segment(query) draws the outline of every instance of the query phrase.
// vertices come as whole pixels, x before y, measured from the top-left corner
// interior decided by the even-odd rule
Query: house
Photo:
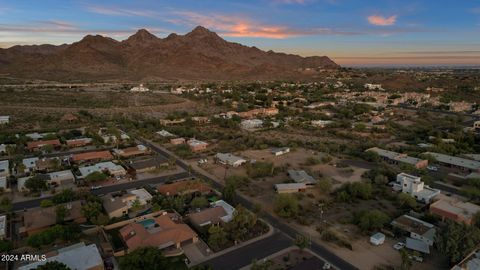
[[[25,186],[26,181],[32,177],[22,177],[17,179],[17,188],[19,192],[27,192],[28,190]]]
[[[428,204],[438,195],[440,194],[440,190],[432,188],[422,182],[420,177],[415,176],[404,173],[401,173],[397,175],[396,181],[396,185],[400,186],[403,193],[409,194],[417,200],[422,202]]]
[[[144,155],[148,154],[150,151],[146,146],[142,145],[137,145],[137,146],[125,148],[123,149],[115,149],[113,150],[114,152],[118,157],[127,158],[135,156]]]
[[[48,182],[50,185],[59,186],[64,186],[69,184],[73,184],[75,182],[75,178],[73,174],[70,170],[62,170],[64,171],[60,171],[49,173],[49,178]]]
[[[61,161],[57,158],[42,158],[35,161],[35,168],[33,168],[37,171],[43,172],[47,172],[55,169],[59,167],[60,167]]]
[[[160,119],[160,124],[164,126],[180,124],[184,123],[187,120],[182,118],[183,119],[172,119],[174,120],[166,119]]]
[[[31,151],[35,151],[47,146],[51,146],[54,148],[58,148],[61,146],[61,142],[57,139],[52,139],[54,140],[48,140],[32,141],[27,143],[27,149]]]
[[[370,237],[370,243],[376,246],[383,244],[385,240],[385,235],[382,233],[378,232],[374,234]]]
[[[1,215],[0,218],[0,240],[2,240],[6,238],[7,222],[7,216],[5,215]]]
[[[162,156],[155,156],[154,158],[148,159],[133,161],[130,162],[128,166],[132,170],[136,173],[143,173],[147,172],[152,171],[161,167],[164,167],[169,166],[169,161],[165,158]]]
[[[172,138],[174,139],[170,139],[170,144],[175,145],[179,145],[187,143],[185,142],[187,141],[183,138]]]
[[[365,85],[364,83],[364,88],[368,89],[369,90],[385,90],[383,89],[381,84],[377,84],[367,83]]]
[[[296,183],[303,183],[306,185],[315,185],[317,181],[316,179],[315,179],[306,172],[303,170],[293,170],[291,169],[287,171],[289,177]]]
[[[136,196],[133,194],[126,193],[128,194],[123,194],[119,196],[115,196],[114,194],[109,194],[103,197],[102,202],[105,211],[110,219],[114,218],[118,218],[128,214],[128,211],[131,207],[131,203],[136,200]]]
[[[155,133],[163,137],[175,137],[177,136],[165,130],[162,130]]]
[[[436,161],[436,162],[441,164],[441,165],[453,168],[459,169],[463,171],[470,172],[480,172],[480,161],[477,161],[458,157],[432,152],[425,152],[424,155],[428,155],[433,157]]]
[[[258,116],[263,116],[268,117],[277,115],[279,112],[280,111],[276,108],[270,107],[272,108],[259,108],[248,111],[243,112],[239,112],[238,115],[242,118],[250,118]]]
[[[0,163],[0,177],[9,177],[10,175],[9,160],[1,160]]]
[[[408,237],[406,238],[406,242],[405,244],[406,248],[412,250],[417,251],[424,254],[429,254],[430,252],[430,246],[426,243],[420,240]]]
[[[7,177],[3,176],[0,176],[0,193],[3,192],[8,192],[11,190],[8,187],[8,182]]]
[[[227,223],[231,221],[235,212],[235,208],[223,200],[220,200],[210,203],[211,207],[222,207],[227,214],[225,216],[221,217],[221,220],[225,223]]]
[[[70,269],[93,270],[101,270],[105,269],[103,260],[99,250],[95,244],[86,245],[82,242],[66,247],[59,249],[56,251],[48,253],[46,260],[41,260],[35,261],[23,266],[21,266],[16,270],[33,270],[49,262],[60,262],[66,265]]]
[[[402,215],[391,222],[392,226],[406,232],[410,233],[410,238],[416,239],[425,243],[429,246],[433,246],[436,230],[434,225],[408,215]]]
[[[197,124],[205,124],[210,122],[210,119],[208,117],[200,116],[193,116],[195,117],[191,117],[191,120]]]
[[[119,232],[121,237],[128,248],[128,252],[144,247],[155,247],[161,250],[168,248],[180,249],[183,246],[191,243],[195,243],[199,240],[197,234],[189,227],[185,224],[181,222],[181,217],[175,214],[164,212],[164,214],[160,216],[129,224],[120,229]]]
[[[24,171],[18,173],[30,173],[36,170],[36,164],[39,159],[38,157],[34,157],[32,158],[26,158],[22,160],[22,163],[24,167]]]
[[[317,127],[323,128],[333,123],[333,121],[329,120],[312,120],[310,123],[312,126]]]
[[[57,223],[56,216],[56,205],[51,207],[41,208],[31,208],[26,210],[23,214],[23,226],[18,229],[21,234],[30,236],[34,234],[45,230]],[[86,222],[86,220],[82,213],[81,208],[81,201],[74,201],[68,203],[62,204],[69,210],[67,216],[65,217],[65,221],[73,222],[78,223],[82,223]]]
[[[187,143],[190,148],[192,152],[199,152],[204,151],[207,149],[208,143],[198,140],[195,139],[191,139],[187,141]]]
[[[144,84],[140,84],[139,86],[132,87],[130,90],[130,92],[148,92],[151,91],[147,88],[142,85]]]
[[[189,194],[196,193],[207,194],[212,192],[212,188],[208,185],[200,181],[196,180],[187,180],[183,181],[180,181],[169,184],[164,184],[158,187],[158,192],[165,196],[172,196]]]
[[[290,148],[286,147],[281,147],[283,148],[273,148],[271,149],[271,153],[276,156],[278,156],[283,155],[290,152]]]
[[[94,172],[105,172],[111,174],[109,175],[118,176],[123,176],[127,174],[127,171],[120,165],[115,164],[112,162],[102,162],[91,166],[81,167],[79,169],[80,174],[79,178],[83,179],[90,174]]]
[[[476,131],[480,131],[480,121],[475,121],[473,125],[473,129]]]
[[[10,121],[10,116],[0,116],[0,125],[8,124]]]
[[[44,137],[48,135],[52,134],[54,133],[41,133],[41,134],[37,132],[32,133],[26,134],[25,133],[25,137],[29,138],[36,141],[37,140],[43,139]]]
[[[228,153],[217,153],[215,156],[215,160],[219,162],[221,164],[230,166],[234,167],[238,167],[242,165],[248,161],[242,158],[243,157],[236,156],[232,154]]]
[[[66,142],[67,146],[72,148],[79,147],[83,147],[91,144],[93,140],[90,138],[77,138],[79,139],[74,139],[66,140]]]
[[[451,270],[476,270],[480,269],[480,249],[477,249],[473,251],[468,255],[460,262],[453,267],[452,266]]]
[[[95,151],[93,152],[89,152],[76,154],[72,155],[71,160],[76,163],[91,162],[97,162],[102,161],[111,160],[114,158],[113,157],[109,151]]]
[[[127,192],[136,196],[136,198],[140,203],[140,205],[144,205],[149,204],[153,197],[146,189],[142,188],[137,188],[139,189],[134,189],[127,191]]]
[[[0,144],[0,155],[3,154],[7,154],[7,145],[5,144]]]
[[[152,195],[143,188],[128,190],[127,193],[122,194],[115,193],[111,193],[103,198],[103,206],[109,218],[121,217],[127,214],[132,207],[133,202],[138,201],[139,205],[142,206],[146,205],[152,200]]]
[[[199,229],[205,226],[216,225],[220,224],[223,220],[220,218],[227,216],[227,212],[225,211],[223,207],[218,206],[216,207],[208,208],[198,212],[193,213],[188,216],[190,223],[194,226]]]
[[[474,224],[474,215],[480,212],[480,206],[469,202],[463,202],[459,200],[449,197],[445,197],[431,204],[429,210],[431,214],[438,216],[445,220],[449,219],[460,223],[464,223],[470,225]]]
[[[305,192],[307,188],[307,185],[304,183],[283,183],[279,184],[275,184],[275,186],[274,186],[277,193],[281,194],[282,193],[290,193]]]
[[[240,126],[242,129],[249,130],[258,129],[263,127],[263,120],[259,119],[249,119],[245,120],[242,120],[240,124]]]
[[[367,149],[366,152],[370,151],[375,153],[379,155],[382,159],[390,163],[395,164],[401,164],[399,163],[407,164],[413,166],[418,169],[422,169],[427,167],[428,165],[428,160],[424,160],[417,158],[411,157],[405,154],[401,154],[396,152],[386,150],[378,148],[379,147],[372,147],[374,148]]]

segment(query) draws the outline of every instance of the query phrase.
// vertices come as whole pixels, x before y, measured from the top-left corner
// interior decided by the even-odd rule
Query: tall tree
[[[126,255],[120,258],[119,265],[120,265],[120,269],[125,270],[139,270],[137,269],[162,270],[167,269],[167,262],[165,258],[159,249],[154,247],[147,247],[145,248],[141,248],[129,253]]]
[[[228,243],[227,234],[224,229],[220,226],[211,226],[208,231],[209,236],[208,237],[208,244],[212,249],[217,250],[221,249],[223,247]]]
[[[458,262],[471,252],[477,247],[480,242],[480,229],[475,226],[457,223],[452,221],[447,221],[447,227],[443,230],[437,232],[436,239],[436,245],[439,251],[443,254],[448,257],[451,263],[454,264]]]

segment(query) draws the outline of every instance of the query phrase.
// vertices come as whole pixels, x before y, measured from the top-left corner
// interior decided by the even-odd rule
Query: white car
[[[331,265],[327,262],[325,262],[322,268],[323,269],[328,270],[326,269],[331,269]]]
[[[102,188],[101,184],[100,186],[91,186],[91,190],[95,190],[100,189]]]
[[[431,171],[438,171],[438,167],[434,166],[427,166],[427,169]]]
[[[399,242],[394,245],[393,246],[394,249],[396,250],[400,250],[405,247],[405,243],[401,242]]]

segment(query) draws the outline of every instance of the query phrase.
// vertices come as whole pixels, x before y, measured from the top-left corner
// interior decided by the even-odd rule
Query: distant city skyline
[[[208,28],[227,40],[262,49],[297,54],[304,56],[327,55],[342,66],[442,65],[480,65],[480,1],[473,0],[463,1],[446,0],[438,1],[405,0],[365,1],[343,0],[265,0],[223,1],[219,0],[137,1],[93,1],[89,0],[73,1],[48,0],[42,1],[0,1],[0,47],[5,48],[16,45],[39,44],[59,44],[76,42],[88,34],[99,34],[122,40],[143,28],[162,38],[171,33],[185,34],[198,25]]]

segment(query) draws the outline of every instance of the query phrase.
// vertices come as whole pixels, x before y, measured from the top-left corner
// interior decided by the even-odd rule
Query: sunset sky
[[[172,32],[184,34],[199,24],[206,27],[228,40],[263,49],[299,54],[304,56],[317,55],[327,55],[342,65],[480,65],[480,0],[328,0],[261,0],[257,1],[197,0],[154,1],[138,0],[133,1],[113,0],[98,1],[84,0],[77,1],[57,0],[22,0],[8,1],[0,0],[0,47],[4,48],[19,44],[59,44],[77,41],[87,34],[100,34],[123,40],[140,28],[145,28],[161,38]]]

